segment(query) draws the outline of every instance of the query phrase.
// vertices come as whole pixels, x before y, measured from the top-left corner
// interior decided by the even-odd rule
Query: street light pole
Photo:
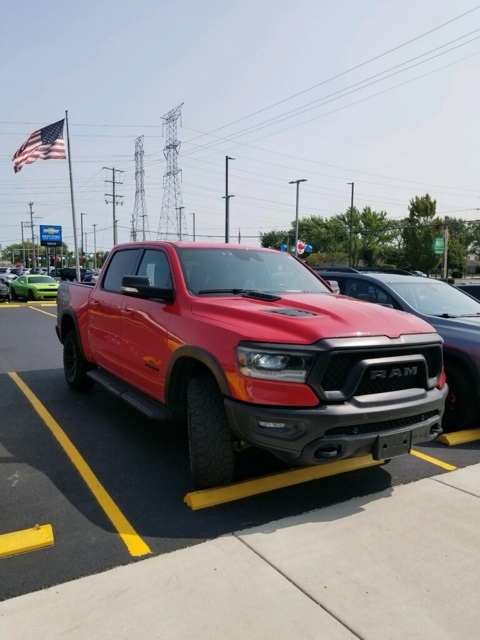
[[[289,184],[296,184],[296,206],[295,229],[295,238],[294,253],[295,257],[298,257],[298,235],[299,213],[299,183],[308,181],[305,179],[299,179],[294,181],[290,181]]]
[[[351,187],[351,203],[350,212],[349,235],[349,267],[352,267],[352,259],[353,237],[353,223],[354,189],[354,182],[350,182],[352,183],[348,183]]]
[[[225,171],[225,197],[224,195],[225,201],[225,243],[229,243],[229,234],[230,236],[229,227],[229,199],[234,195],[229,195],[228,190],[228,179],[229,175],[228,170],[228,166],[229,160],[234,160],[236,159],[227,155],[225,158],[226,162]]]

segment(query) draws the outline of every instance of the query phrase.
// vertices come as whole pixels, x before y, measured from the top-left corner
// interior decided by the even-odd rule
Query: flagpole
[[[73,181],[71,160],[70,141],[69,134],[68,115],[68,111],[65,111],[67,141],[68,157],[69,169],[70,187],[71,197],[72,219],[73,223],[74,245],[76,273],[77,278],[77,282],[81,282],[80,264],[79,260],[77,238],[77,233],[75,212],[74,199]]]

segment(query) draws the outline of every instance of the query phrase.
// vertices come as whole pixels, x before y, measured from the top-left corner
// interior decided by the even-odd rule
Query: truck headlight
[[[299,351],[284,351],[247,347],[237,347],[237,358],[240,371],[245,376],[276,381],[304,383],[310,370],[314,360],[314,356],[308,353]]]

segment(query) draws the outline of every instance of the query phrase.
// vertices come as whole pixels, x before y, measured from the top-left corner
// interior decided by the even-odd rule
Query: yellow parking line
[[[49,316],[52,317],[56,318],[57,316],[58,315],[48,312],[47,312],[42,309],[40,309],[36,307],[31,306],[29,308],[37,312],[39,312]]]
[[[303,467],[244,481],[226,486],[197,491],[189,493],[184,497],[184,502],[193,510],[209,507],[266,492],[345,472],[384,464],[384,461],[374,461],[370,455],[347,459],[325,465],[318,465]]]
[[[443,434],[437,438],[437,441],[449,446],[461,444],[473,441],[480,439],[480,429],[473,429],[467,430],[460,431],[453,433]]]
[[[0,558],[1,558],[42,548],[54,545],[53,531],[51,525],[37,525],[32,528],[16,532],[0,535]]]
[[[426,461],[448,470],[452,471],[458,468],[454,466],[432,457],[412,449],[409,452],[413,455]]]
[[[114,502],[66,434],[43,405],[16,373],[10,372],[8,374],[21,390],[30,402],[35,410],[50,430],[77,469],[91,491],[123,540],[132,556],[141,556],[151,553],[150,548],[135,531]]]

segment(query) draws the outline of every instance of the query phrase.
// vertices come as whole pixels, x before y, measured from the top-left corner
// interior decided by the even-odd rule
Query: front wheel
[[[192,477],[198,488],[209,488],[228,484],[233,481],[235,468],[235,454],[232,435],[228,422],[221,393],[214,378],[210,376],[196,376],[191,379],[188,385],[188,425],[190,460],[190,465]]]
[[[14,288],[13,287],[10,289],[11,293],[11,299],[16,300],[14,301],[18,300],[18,296]]]
[[[445,432],[455,431],[471,427],[479,418],[478,413],[475,388],[471,380],[470,375],[464,367],[455,363],[451,363],[445,362],[445,371],[449,390],[445,406],[445,411],[442,426]]]
[[[86,390],[92,387],[95,382],[87,376],[87,372],[93,367],[84,357],[75,330],[71,329],[67,334],[64,341],[63,356],[64,373],[67,383],[72,389],[77,391]]]
[[[27,296],[29,301],[33,301],[34,299],[34,295],[32,290],[30,289],[29,288]]]

